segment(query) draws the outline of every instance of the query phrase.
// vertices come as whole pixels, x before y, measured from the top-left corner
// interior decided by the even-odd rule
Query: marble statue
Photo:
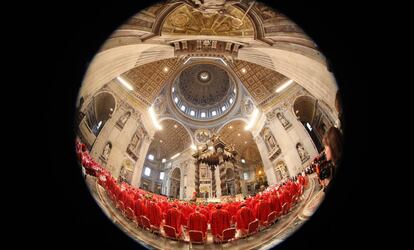
[[[290,122],[285,118],[283,114],[279,112],[278,114],[277,112],[277,117],[285,129],[290,125]]]

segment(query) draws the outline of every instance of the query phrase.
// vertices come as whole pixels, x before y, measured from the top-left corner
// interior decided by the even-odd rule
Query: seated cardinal
[[[200,213],[200,209],[198,208],[197,207],[196,211],[189,216],[188,225],[188,230],[194,230],[201,231],[203,232],[203,236],[205,236],[207,229],[207,221],[206,217],[202,214]]]
[[[167,225],[175,228],[177,234],[181,234],[182,217],[182,213],[177,209],[177,205],[175,203],[166,213],[165,224]]]
[[[241,230],[242,231],[247,231],[249,223],[250,223],[255,220],[255,217],[252,209],[246,206],[246,203],[242,203],[240,207],[241,207],[238,211],[236,215],[237,225],[237,229]]]
[[[231,217],[230,213],[226,210],[222,209],[222,205],[218,205],[217,204],[216,209],[213,213],[212,211],[211,220],[211,229],[213,236],[220,235],[221,237],[223,230],[224,230],[230,227],[230,223]]]

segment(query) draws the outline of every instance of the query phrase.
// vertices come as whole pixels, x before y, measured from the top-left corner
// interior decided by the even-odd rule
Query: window
[[[306,125],[310,131],[312,131],[312,127],[311,126],[307,121]]]
[[[151,170],[149,167],[145,167],[144,174],[146,176],[150,176]]]
[[[149,161],[150,160],[154,160],[154,155],[150,154],[148,156]]]
[[[191,116],[195,116],[195,111],[193,110],[191,110],[190,113]]]
[[[166,161],[166,159],[164,157],[162,160],[162,163],[165,163]]]
[[[248,177],[248,172],[244,172],[243,174],[244,180],[248,180],[249,176]]]
[[[229,101],[231,105],[233,102],[233,98],[229,98],[231,99]]]
[[[164,180],[164,172],[160,172],[160,178],[159,176],[160,180]]]
[[[175,90],[174,86],[172,89],[172,92],[176,91]]]
[[[175,103],[178,103],[178,98],[176,96],[174,99]]]
[[[186,108],[183,104],[181,107],[182,112],[183,111],[185,111],[185,107]]]
[[[203,119],[206,115],[206,113],[204,112],[203,113],[202,111],[201,116]]]
[[[216,116],[217,112],[216,114],[216,111],[212,111],[212,116]]]
[[[223,110],[221,111],[223,111],[227,110],[226,109],[225,105],[224,107],[223,105],[221,109]]]

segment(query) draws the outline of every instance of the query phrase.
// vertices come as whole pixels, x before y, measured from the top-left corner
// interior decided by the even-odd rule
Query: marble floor
[[[319,184],[314,176],[310,176],[309,186],[305,190],[300,202],[294,206],[288,214],[283,216],[273,225],[249,237],[243,239],[239,239],[223,244],[215,244],[210,233],[208,236],[207,243],[202,245],[191,244],[184,241],[174,241],[151,233],[143,229],[136,227],[135,223],[126,218],[115,206],[115,204],[110,200],[105,191],[97,182],[95,177],[88,176],[86,180],[94,198],[105,213],[112,221],[117,226],[128,235],[149,249],[215,249],[221,248],[236,249],[270,249],[281,242],[305,222],[310,216],[309,207],[314,211],[322,200]]]

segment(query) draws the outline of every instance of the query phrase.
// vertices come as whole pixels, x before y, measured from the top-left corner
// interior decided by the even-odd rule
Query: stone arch
[[[181,184],[181,171],[180,167],[176,167],[170,172],[169,177],[169,193],[168,195],[173,198],[180,198]]]
[[[92,133],[96,136],[98,136],[101,130],[104,126],[107,121],[111,118],[113,113],[116,111],[117,103],[116,97],[111,92],[105,91],[100,91],[90,99],[86,109],[86,123],[90,129]]]

